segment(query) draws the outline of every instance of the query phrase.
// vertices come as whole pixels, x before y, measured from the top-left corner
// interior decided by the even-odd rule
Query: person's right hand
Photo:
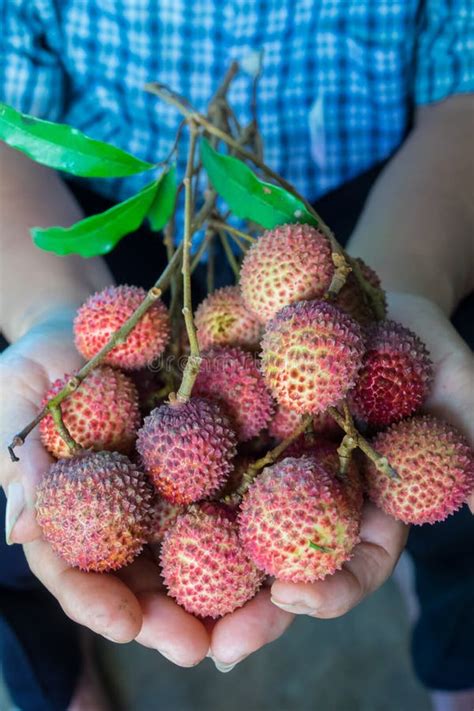
[[[33,573],[57,599],[65,612],[71,619],[114,641],[124,643],[134,639],[144,645],[155,649],[180,666],[194,666],[206,656],[210,644],[209,635],[204,625],[181,608],[164,592],[157,563],[145,554],[117,574],[86,573],[70,567],[56,555],[43,539],[35,517],[35,488],[52,461],[40,442],[38,428],[32,431],[22,446],[15,450],[20,462],[11,462],[7,449],[12,437],[37,415],[42,397],[53,380],[79,367],[82,361],[73,344],[71,323],[72,313],[56,315],[36,326],[3,353],[0,359],[0,391],[2,395],[0,418],[0,482],[7,496],[6,532],[9,542],[23,544],[28,563]]]

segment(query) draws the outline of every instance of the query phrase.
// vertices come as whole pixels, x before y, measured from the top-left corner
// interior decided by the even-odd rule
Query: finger
[[[2,436],[0,441],[3,446],[3,451],[1,457],[1,481],[7,500],[7,504],[5,516],[5,536],[8,543],[25,543],[33,541],[41,537],[41,530],[36,521],[35,507],[36,489],[43,475],[48,469],[53,461],[40,442],[38,429],[32,432],[17,454],[20,458],[20,462],[13,462],[9,461],[6,449],[15,431],[11,429]],[[32,416],[31,409],[17,406],[17,412],[24,412],[23,416],[15,417],[15,421],[27,422]]]
[[[363,523],[361,529],[361,542],[356,546],[352,559],[343,565],[343,569],[324,580],[313,583],[288,583],[277,580],[272,587],[272,601],[281,608],[297,614],[306,614],[322,618],[332,618],[345,614],[364,598],[378,588],[391,574],[405,545],[408,532],[408,527],[386,515],[370,503],[364,506]]]
[[[193,667],[206,657],[210,644],[210,639],[207,631],[202,622],[177,605],[175,601],[162,592],[153,591],[151,592],[141,592],[137,596],[140,603],[143,617],[143,626],[135,641],[145,646],[156,650],[171,662],[182,667]]]
[[[42,540],[37,540],[24,546],[26,558],[33,573],[56,598],[67,616],[76,622],[113,641],[123,643],[133,640],[139,633],[142,623],[142,616],[140,606],[135,596],[120,579],[110,574],[86,573],[70,567],[55,554],[47,543]]]
[[[271,603],[269,588],[264,588],[251,600],[243,607],[219,620],[213,630],[211,641],[211,655],[219,671],[228,671],[247,656],[280,637],[293,621],[294,615],[280,609]]]
[[[472,513],[474,514],[474,492],[468,497],[467,502],[467,503]]]

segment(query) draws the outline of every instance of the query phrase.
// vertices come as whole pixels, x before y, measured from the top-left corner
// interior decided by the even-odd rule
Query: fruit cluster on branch
[[[426,348],[412,331],[386,319],[385,296],[378,277],[362,260],[349,258],[314,209],[286,181],[264,164],[256,118],[241,128],[227,101],[227,91],[237,70],[233,64],[204,116],[167,88],[154,84],[147,88],[176,107],[184,116],[172,154],[186,125],[191,133],[187,169],[181,185],[185,200],[184,240],[174,248],[172,219],[165,231],[169,266],[148,292],[133,286],[110,287],[90,297],[79,310],[74,325],[76,347],[88,361],[78,372],[50,385],[38,416],[15,437],[10,447],[11,456],[38,423],[43,444],[58,461],[45,474],[38,491],[37,514],[45,538],[69,564],[93,571],[114,570],[132,561],[147,544],[154,550],[168,591],[185,609],[201,617],[219,617],[246,603],[268,575],[291,582],[310,582],[331,575],[350,559],[359,538],[364,496],[401,521],[417,524],[441,520],[460,507],[474,486],[473,456],[460,432],[422,411],[434,375]],[[281,224],[263,232],[250,225],[248,234],[216,209],[217,192],[210,183],[199,210],[199,177],[204,165],[196,157],[198,143],[206,138],[255,165],[273,184],[256,183],[256,190],[286,189],[286,201],[299,200],[309,221]],[[203,253],[208,252],[208,286],[213,284],[213,243],[219,237],[236,276],[236,284],[212,291],[193,313],[191,275]],[[188,359],[178,388],[175,368],[150,369],[161,356],[165,362],[184,355]],[[191,254],[192,235],[202,227],[206,235],[196,254]],[[169,309],[161,299],[167,287],[172,287]]]

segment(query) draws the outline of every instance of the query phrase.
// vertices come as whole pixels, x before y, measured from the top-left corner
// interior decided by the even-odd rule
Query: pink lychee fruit
[[[393,479],[377,469],[371,461],[367,459],[364,466],[369,496],[377,506],[393,517],[406,523],[416,524],[433,523],[443,520],[462,506],[468,496],[474,489],[474,456],[464,437],[452,426],[432,416],[427,415],[413,417],[392,425],[385,431],[378,433],[373,440],[373,446],[378,453],[386,458],[398,474],[399,479]]]
[[[433,375],[432,366],[427,349],[421,340],[412,331],[396,322],[388,320],[372,324],[367,331],[367,349],[355,388],[351,393],[351,407],[356,416],[369,426],[380,428],[413,414],[422,406],[429,393]]]
[[[85,358],[90,359],[104,347],[111,337],[132,315],[146,297],[145,289],[134,286],[121,285],[108,287],[102,291],[91,296],[78,310],[74,323],[75,342],[78,350]],[[170,328],[168,312],[162,301],[157,299],[137,323],[124,342],[117,345],[105,356],[103,363],[120,367],[126,370],[137,370],[150,364],[162,354],[170,338]]]
[[[283,307],[298,301],[318,298],[324,295],[329,287],[334,270],[329,241],[323,233],[308,224],[287,224],[275,228],[264,233],[245,255],[241,270],[241,287],[243,299],[248,306],[263,323],[274,317]]]
[[[364,353],[364,341],[359,324],[335,306],[323,301],[302,301],[282,309],[272,321],[267,324],[262,344],[262,367],[267,386],[280,405],[300,414],[317,414],[338,403],[355,383]]]
[[[361,324],[365,326],[376,320],[374,311],[369,301],[367,296],[359,285],[358,281],[353,272],[350,272],[343,287],[338,294],[334,302],[337,306]],[[378,299],[386,313],[386,298],[378,275],[361,259],[357,257],[356,261],[359,266],[362,275],[368,283],[378,294]]]
[[[350,498],[339,481],[313,457],[303,456],[299,458],[287,458],[267,468],[254,481],[243,498],[239,520],[239,534],[247,554],[256,566],[268,574],[289,582],[311,582],[322,579],[340,569],[343,563],[350,559],[354,546],[359,542],[360,512],[355,509]]]
[[[159,496],[155,496],[151,506],[150,527],[147,542],[151,544],[157,544],[161,543],[167,530],[174,524],[178,516],[185,512],[185,507],[171,502]]]
[[[270,423],[268,430],[271,437],[278,441],[282,441],[291,435],[301,422],[302,415],[286,408],[280,405],[278,405],[274,416]],[[313,416],[312,421],[313,431],[317,434],[329,438],[340,438],[342,431],[333,418],[327,412],[323,412]]]
[[[98,451],[105,450],[116,451],[128,454],[133,446],[140,421],[137,391],[132,381],[120,371],[107,366],[98,366],[86,377],[77,390],[71,393],[60,405],[63,421],[71,436],[81,447]],[[39,427],[41,440],[45,448],[58,459],[71,456],[70,450],[57,431],[52,415],[48,414],[41,422]],[[43,399],[42,406],[51,398],[58,394],[73,375],[67,375],[53,383]]]
[[[137,449],[141,456],[145,468],[151,477],[156,488],[163,497],[176,504],[188,504],[210,496],[220,488],[232,470],[232,461],[236,451],[236,437],[228,418],[222,411],[218,403],[198,397],[193,397],[186,402],[173,401],[157,408],[146,418],[142,427],[138,432]]]
[[[197,330],[197,336],[200,348],[204,350],[216,346],[238,346],[244,349],[254,350],[258,349],[262,328],[260,322],[244,303],[239,286],[229,286],[217,290],[210,294],[199,306],[195,315],[195,323]]]
[[[82,570],[99,572],[115,570],[129,563],[139,554],[146,539],[149,527],[150,504],[154,493],[147,477],[124,455],[113,452],[82,452],[72,458],[58,460],[47,472],[37,489],[36,516],[46,541],[51,544],[53,550],[69,564]]]
[[[223,406],[231,418],[236,430],[239,441],[245,441],[257,436],[267,425],[273,414],[274,408],[273,401],[266,387],[255,356],[236,347],[217,347],[202,353],[202,359],[201,367],[194,386],[193,394],[199,395],[218,400]]]
[[[242,606],[255,595],[263,580],[263,575],[247,557],[239,540],[237,528],[233,511],[222,505],[206,503],[190,507],[187,512],[179,516],[173,526],[168,530],[162,543],[161,556],[162,574],[170,596],[189,612],[200,617],[217,618],[229,613]]]

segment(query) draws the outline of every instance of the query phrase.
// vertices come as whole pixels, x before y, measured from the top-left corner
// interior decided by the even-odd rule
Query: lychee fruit
[[[98,451],[105,450],[116,451],[128,454],[133,446],[140,421],[137,391],[132,381],[120,371],[107,366],[97,366],[86,378],[77,389],[60,404],[63,421],[71,436],[81,447]],[[41,422],[39,427],[41,440],[45,448],[58,459],[71,456],[70,450],[57,431],[52,417],[49,413]],[[42,406],[51,398],[58,394],[72,376],[68,375],[54,382],[43,399]]]
[[[217,290],[212,293],[199,305],[195,315],[195,323],[197,330],[197,336],[200,348],[204,350],[214,346],[238,346],[244,349],[254,350],[258,348],[262,329],[260,322],[244,303],[239,286],[229,286]]]
[[[464,437],[452,426],[432,416],[414,416],[392,425],[385,431],[378,433],[373,440],[373,446],[378,453],[386,458],[399,475],[399,479],[393,479],[378,470],[370,460],[366,460],[364,466],[369,496],[377,506],[393,517],[406,523],[416,524],[433,523],[443,520],[462,506],[468,496],[474,489],[474,455]]]
[[[74,323],[75,342],[78,350],[85,358],[90,359],[100,351],[110,339],[114,332],[124,324],[146,297],[146,290],[135,286],[120,285],[108,287],[102,291],[91,296],[78,310]],[[136,370],[148,365],[163,352],[170,338],[170,326],[168,312],[162,301],[158,298],[137,323],[124,342],[114,347],[105,357],[103,363],[120,367],[126,370]]]
[[[243,499],[239,516],[239,534],[247,554],[256,566],[268,574],[288,582],[313,582],[332,574],[350,559],[354,547],[359,541],[360,516],[338,480],[313,457],[303,456],[299,458],[287,458],[266,469],[251,485]]]
[[[271,437],[278,441],[282,441],[291,435],[301,422],[302,415],[286,408],[280,405],[278,405],[274,416],[269,426],[268,430]],[[317,434],[329,438],[336,438],[342,434],[342,431],[330,414],[325,412],[312,416],[312,423],[313,431]]]
[[[161,405],[150,413],[138,433],[137,449],[141,456],[144,466],[159,493],[165,498],[176,504],[188,504],[210,496],[222,486],[232,469],[232,460],[236,453],[236,437],[229,420],[217,403],[200,397],[194,397],[183,403],[175,401]]]
[[[189,612],[200,617],[217,618],[229,613],[242,606],[255,595],[263,580],[263,575],[247,557],[239,540],[234,512],[222,505],[205,503],[190,507],[187,513],[179,516],[175,523],[166,533],[162,544],[161,555],[162,575],[170,596]]]
[[[374,311],[367,298],[360,286],[353,272],[350,272],[343,287],[342,287],[334,301],[337,306],[357,321],[364,326],[376,320]],[[362,275],[371,286],[378,291],[379,300],[383,305],[386,313],[386,297],[379,278],[375,271],[368,266],[362,259],[358,258],[355,260],[358,264]]]
[[[267,326],[262,342],[262,367],[267,386],[280,405],[299,414],[317,414],[338,403],[355,383],[364,352],[364,342],[360,325],[334,305],[323,301],[303,301],[283,308]]]
[[[50,543],[54,551],[68,563],[83,570],[100,572],[115,570],[129,563],[139,554],[146,539],[149,527],[150,503],[154,494],[147,478],[126,456],[113,452],[82,452],[77,456],[55,462],[45,475],[37,490],[36,512],[45,540]]]
[[[351,407],[355,415],[366,424],[372,427],[380,428],[413,414],[422,406],[429,393],[433,375],[432,366],[427,349],[421,340],[409,329],[393,321],[388,320],[375,323],[367,328],[367,348],[362,367],[355,387],[351,394]]]
[[[185,507],[171,502],[157,495],[153,500],[151,507],[150,527],[147,542],[151,544],[159,544],[163,539],[166,532],[175,522],[178,516],[185,512]]]
[[[314,299],[323,296],[329,288],[334,271],[329,240],[324,234],[313,227],[305,224],[286,224],[265,232],[247,252],[242,264],[240,281],[243,299],[248,306],[264,324],[285,306],[303,300]]]
[[[253,355],[236,347],[217,347],[202,353],[202,359],[201,367],[194,386],[193,394],[199,395],[218,400],[229,415],[235,427],[239,441],[246,441],[258,435],[262,429],[266,427],[272,417],[274,409],[273,401],[266,387],[261,373],[257,365],[258,361]]]

